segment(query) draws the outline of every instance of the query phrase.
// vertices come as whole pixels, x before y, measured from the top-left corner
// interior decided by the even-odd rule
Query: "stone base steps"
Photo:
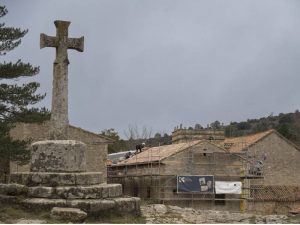
[[[47,172],[24,172],[20,173],[13,173],[10,175],[11,183],[15,183],[25,185],[30,187],[35,186],[40,186],[40,185],[53,187],[60,186],[86,185],[100,184],[104,182],[104,178],[102,172],[85,172],[69,173]]]
[[[96,213],[104,211],[108,211],[112,210],[115,212],[140,214],[140,199],[135,197],[118,197],[120,198],[102,199],[58,199],[36,198],[29,198],[25,199],[20,202],[22,206],[31,210],[50,210],[55,207],[78,208],[90,214]]]
[[[41,198],[62,199],[100,199],[113,198],[122,196],[122,184],[108,184],[104,183],[104,184],[85,186],[76,186],[54,187],[43,187],[45,186],[29,187],[28,190],[28,196],[31,197]]]
[[[82,210],[75,208],[66,208],[54,207],[51,211],[51,215],[50,213],[51,218],[58,219],[66,220],[69,221],[77,223],[79,222],[83,222],[86,217],[87,217],[87,213],[82,211]]]
[[[0,184],[0,204],[16,205],[20,205],[33,211],[50,210],[54,207],[69,208],[77,208],[89,214],[98,213],[104,211],[108,211],[124,213],[140,214],[140,198],[130,197],[122,197],[122,184],[108,184],[103,182],[103,174],[96,172],[72,173],[27,172],[23,173],[15,173],[11,175],[11,184]]]
[[[39,198],[62,199],[100,199],[113,198],[122,196],[122,184],[112,184],[102,183],[102,184],[86,186],[70,186],[48,187],[44,186],[28,187],[26,185],[14,184],[0,184],[0,194],[10,196],[14,196],[25,195],[29,197]]]

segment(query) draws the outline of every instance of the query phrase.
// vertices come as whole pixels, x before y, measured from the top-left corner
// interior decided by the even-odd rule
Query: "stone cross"
[[[56,37],[48,36],[42,33],[40,36],[40,48],[49,47],[56,47],[56,58],[54,62],[53,71],[53,80],[52,101],[50,133],[50,139],[55,140],[68,140],[68,128],[69,124],[68,117],[68,66],[69,62],[68,58],[67,49],[74,49],[78,51],[83,52],[84,46],[84,37],[78,38],[68,38],[68,28],[71,22],[67,21],[62,21],[56,20],[54,23],[56,27]]]

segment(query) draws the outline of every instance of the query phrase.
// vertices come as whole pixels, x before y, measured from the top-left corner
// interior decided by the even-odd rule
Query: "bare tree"
[[[149,139],[152,135],[152,129],[151,128],[147,128],[145,124],[142,129],[141,137],[139,138],[144,139]]]
[[[152,129],[147,127],[146,125],[143,125],[142,129],[140,130],[138,126],[135,123],[134,125],[130,124],[129,123],[127,130],[124,131],[124,134],[128,140],[140,140],[149,139],[151,137],[152,133]]]

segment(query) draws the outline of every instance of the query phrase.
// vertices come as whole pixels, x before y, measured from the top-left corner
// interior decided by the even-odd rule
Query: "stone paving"
[[[183,208],[176,206],[168,206],[160,204],[154,204],[152,205],[147,205],[141,206],[141,211],[146,220],[146,223],[151,224],[162,224],[166,223],[179,224],[194,224],[207,223],[211,224],[222,223],[245,224],[284,224],[293,223],[297,224],[299,221],[294,220],[289,217],[285,215],[256,215],[249,213],[236,213],[225,211],[203,210],[197,210],[190,208]]]

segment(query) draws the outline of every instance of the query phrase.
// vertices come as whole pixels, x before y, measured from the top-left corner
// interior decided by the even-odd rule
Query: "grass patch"
[[[24,210],[23,208],[16,206],[13,207],[9,206],[3,207],[3,205],[0,209],[0,221],[6,223],[16,223],[16,221],[21,219],[28,220],[44,220],[48,223],[64,223],[67,221],[60,221],[50,218],[50,213],[48,212],[31,212],[28,210]]]
[[[134,215],[128,214],[122,214],[114,212],[102,212],[97,215],[92,215],[88,217],[85,221],[85,223],[94,224],[102,223],[119,224],[145,224],[146,222],[145,218],[141,216]]]
[[[30,217],[29,216],[28,213],[25,212],[19,208],[7,207],[1,207],[0,210],[0,220],[3,222],[8,222],[13,219],[18,219],[22,218],[26,219]]]
[[[110,223],[127,224],[125,223],[139,224],[146,223],[146,221],[144,217],[135,215],[127,214],[123,214],[112,212],[102,212],[98,214],[100,215],[92,215],[88,217],[85,221],[87,223]]]
[[[299,223],[300,225],[300,214],[296,215],[291,215],[287,218],[289,218],[289,222],[293,223],[297,223],[298,224]]]

